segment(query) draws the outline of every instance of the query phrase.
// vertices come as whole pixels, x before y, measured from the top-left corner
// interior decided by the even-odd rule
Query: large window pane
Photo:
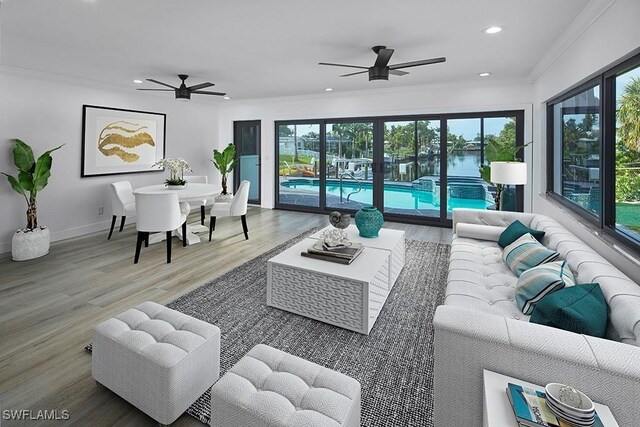
[[[352,209],[357,210],[364,206],[373,204],[373,122],[353,122],[351,123],[330,123],[326,125],[326,207],[333,209]]]
[[[640,66],[616,77],[615,85],[616,89],[616,139],[615,162],[615,220],[616,228],[625,233],[634,239],[640,241]]]
[[[584,91],[553,106],[554,151],[554,191],[572,203],[599,217],[601,208],[601,195],[599,166],[600,162],[600,126],[599,85]]]
[[[320,143],[319,136],[321,127],[317,124],[279,124],[278,129],[278,165],[279,187],[278,200],[280,204],[316,207],[320,207],[319,190]]]

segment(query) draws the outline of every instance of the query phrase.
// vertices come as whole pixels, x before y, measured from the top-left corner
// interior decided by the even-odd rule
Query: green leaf
[[[12,176],[5,173],[3,173],[7,178],[10,184],[15,191],[22,195],[26,197],[25,191],[20,184],[16,178]]]
[[[18,177],[18,181],[21,186],[25,191],[29,191],[29,192],[33,191],[34,187],[33,174],[32,174],[28,172],[20,171]]]
[[[31,172],[35,162],[34,155],[31,147],[22,141],[18,139],[14,139],[12,140],[15,144],[13,151],[12,150],[14,164],[21,171],[27,172]]]
[[[479,168],[480,175],[482,179],[488,183],[492,184],[490,177],[491,170],[490,166],[486,165],[484,165]]]
[[[51,153],[61,148],[64,144],[52,149],[47,151],[40,156],[37,161],[33,175],[33,182],[35,190],[39,191],[46,187],[48,183],[48,179],[51,175],[50,170],[51,170],[52,160]]]

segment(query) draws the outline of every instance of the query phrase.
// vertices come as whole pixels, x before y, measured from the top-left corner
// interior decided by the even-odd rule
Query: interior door
[[[241,181],[246,180],[250,182],[249,199],[249,203],[256,204],[261,204],[261,152],[260,148],[261,144],[260,135],[261,124],[260,120],[254,120],[250,121],[234,121],[234,142],[236,150],[237,163],[234,169],[234,189],[236,191]]]

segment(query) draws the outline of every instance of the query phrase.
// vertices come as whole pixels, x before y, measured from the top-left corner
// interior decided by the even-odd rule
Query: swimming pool
[[[384,197],[385,211],[392,209],[404,210],[435,211],[440,210],[439,181],[433,179],[431,189],[425,189],[417,188],[410,183],[402,183],[384,182]],[[450,195],[447,200],[447,208],[449,212],[456,208],[463,208],[486,209],[493,206],[492,198],[481,182],[473,178],[456,178],[450,180],[448,184]],[[362,182],[360,191],[359,183],[352,181],[343,181],[341,190],[339,180],[326,180],[327,207],[340,207],[340,196],[342,192],[342,204],[347,203],[347,197],[351,194],[349,201],[365,205],[373,204],[373,186],[371,182]],[[291,192],[308,195],[319,194],[319,179],[290,179],[281,183],[281,203],[286,203],[282,198]],[[466,196],[464,197],[452,197],[451,194]]]

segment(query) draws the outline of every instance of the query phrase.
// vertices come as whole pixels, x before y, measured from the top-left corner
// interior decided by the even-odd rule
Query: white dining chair
[[[204,199],[200,201],[189,202],[190,208],[195,209],[200,208],[201,225],[205,226],[205,215],[206,217],[205,208],[213,205],[213,198],[209,199]],[[208,176],[185,176],[182,178],[188,182],[186,183],[201,183],[208,184]]]
[[[135,200],[132,187],[129,181],[118,181],[110,184],[110,196],[112,211],[112,218],[110,230],[108,236],[109,241],[111,238],[118,215],[121,217],[119,232],[123,230],[127,216],[133,216],[136,212]]]
[[[149,232],[166,232],[167,250],[167,263],[171,263],[172,232],[182,226],[183,246],[186,246],[186,219],[190,209],[188,203],[184,202],[179,202],[177,193],[173,192],[155,192],[153,193],[136,193],[135,195],[137,222],[136,227],[138,232],[134,262],[136,265],[139,259],[142,243],[145,242],[145,247],[149,247]]]
[[[209,237],[210,242],[212,238],[212,232],[214,231],[217,217],[235,217],[240,216],[244,233],[245,239],[248,239],[248,228],[246,218],[250,181],[243,180],[240,184],[236,193],[231,201],[227,202],[219,202],[215,200],[210,212]]]

